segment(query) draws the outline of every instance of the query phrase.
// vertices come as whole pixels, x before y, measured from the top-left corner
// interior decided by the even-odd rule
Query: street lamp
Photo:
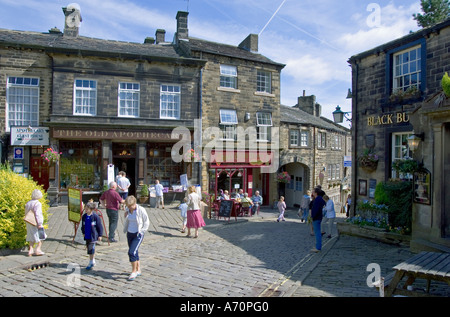
[[[352,122],[352,119],[346,116],[352,112],[343,112],[340,107],[339,104],[336,108],[336,110],[331,114],[333,114],[333,118],[335,123],[342,123],[344,118],[348,121]]]
[[[420,141],[423,141],[424,139],[424,133],[420,133],[422,134],[414,134],[407,138],[408,146],[411,151],[414,152],[416,151],[419,145]]]

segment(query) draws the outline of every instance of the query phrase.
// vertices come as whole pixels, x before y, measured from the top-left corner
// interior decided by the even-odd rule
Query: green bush
[[[40,199],[44,218],[44,224],[46,224],[48,218],[47,211],[49,207],[46,199],[47,195],[41,186],[37,185],[33,180],[25,178],[13,172],[8,165],[0,165],[0,249],[5,248],[16,249],[25,246],[26,242],[26,226],[23,219],[25,214],[25,204],[31,199],[31,195],[34,189],[40,189],[44,197]]]
[[[375,197],[376,202],[388,205],[389,223],[392,227],[401,227],[405,229],[405,232],[411,232],[412,216],[412,204],[413,190],[411,181],[389,181],[387,182],[381,182],[376,186]]]
[[[376,204],[383,204],[387,205],[389,201],[389,198],[384,188],[384,183],[382,182],[378,182],[376,186],[375,193],[374,197]]]

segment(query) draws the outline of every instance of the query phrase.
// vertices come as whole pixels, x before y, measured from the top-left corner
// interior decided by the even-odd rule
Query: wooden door
[[[41,157],[31,157],[30,162],[30,174],[34,181],[36,181],[40,186],[41,184],[46,192],[49,186],[49,165],[47,161]]]

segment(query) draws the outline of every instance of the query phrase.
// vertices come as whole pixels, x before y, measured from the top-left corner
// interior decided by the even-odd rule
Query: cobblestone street
[[[279,223],[275,222],[277,213],[270,209],[263,210],[259,216],[227,221],[206,219],[207,226],[201,231],[198,239],[188,238],[179,231],[180,226],[179,211],[174,208],[162,210],[147,208],[151,225],[139,250],[142,266],[142,275],[132,282],[127,280],[130,270],[127,253],[127,247],[119,222],[118,242],[110,245],[103,241],[97,248],[96,258],[97,264],[92,271],[85,271],[88,257],[82,244],[72,244],[73,228],[67,219],[66,206],[50,208],[48,239],[43,246],[46,256],[28,258],[25,251],[6,254],[0,261],[0,296],[147,296],[208,297],[306,297],[312,296],[327,297],[343,296],[360,297],[378,297],[378,292],[366,285],[368,263],[379,263],[383,275],[391,272],[393,266],[411,256],[409,249],[385,244],[374,241],[347,236],[325,238],[323,251],[317,254],[309,252],[314,244],[314,237],[310,236],[308,226],[300,222],[293,210],[288,211],[286,221]],[[35,264],[44,264],[42,268],[26,270]],[[341,216],[337,221],[344,221]]]

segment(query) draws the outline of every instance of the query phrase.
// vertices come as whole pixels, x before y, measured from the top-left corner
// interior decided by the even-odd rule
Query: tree
[[[444,21],[450,17],[450,0],[421,0],[421,5],[423,14],[417,13],[419,14],[413,14],[414,20],[416,20],[419,26],[424,28]]]

